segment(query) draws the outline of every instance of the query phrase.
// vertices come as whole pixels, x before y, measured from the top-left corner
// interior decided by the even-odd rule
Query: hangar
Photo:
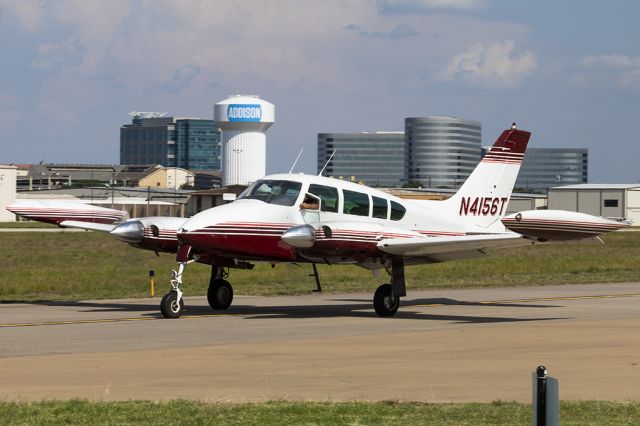
[[[612,218],[623,218],[632,220],[636,224],[640,224],[640,184],[579,184],[548,188],[548,208],[555,210],[564,210],[580,212],[597,216]]]
[[[11,222],[15,220],[15,215],[12,213],[5,210],[5,207],[15,201],[16,193],[16,184],[17,168],[12,165],[0,165],[0,222]]]

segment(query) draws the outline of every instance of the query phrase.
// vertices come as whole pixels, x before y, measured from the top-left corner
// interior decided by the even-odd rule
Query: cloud
[[[48,42],[40,44],[37,49],[37,57],[30,63],[34,68],[47,71],[57,71],[64,68],[68,68],[79,65],[82,61],[85,53],[85,48],[74,35],[63,42],[59,43]]]
[[[530,51],[525,51],[514,53],[515,41],[497,41],[493,42],[475,44],[466,51],[453,57],[445,68],[438,72],[435,76],[436,81],[448,81],[461,80],[475,86],[494,88],[512,88],[518,86],[522,80],[532,73],[537,67],[538,63],[535,54]]]
[[[409,15],[416,14],[422,14],[431,13],[435,9],[471,10],[485,8],[487,5],[485,0],[377,0],[376,5],[379,13],[384,15],[405,14]]]
[[[619,54],[608,54],[604,55],[591,55],[583,57],[580,62],[584,67],[597,67],[617,69],[621,69],[640,68],[640,57],[635,57]]]
[[[201,67],[197,65],[193,64],[187,64],[175,70],[172,80],[166,83],[165,88],[170,92],[175,93],[179,92],[190,84],[193,79],[200,73]]]
[[[19,135],[26,127],[32,132],[32,144],[23,150],[56,156],[60,150],[44,142],[54,138],[76,142],[82,132],[71,132],[70,127],[100,128],[90,146],[97,153],[117,153],[117,128],[126,117],[123,112],[137,108],[170,112],[177,115],[209,117],[211,104],[231,93],[256,93],[277,104],[282,114],[275,132],[273,149],[282,149],[300,133],[312,145],[314,127],[353,130],[370,126],[371,120],[383,127],[395,127],[384,108],[397,103],[404,110],[392,112],[398,116],[424,110],[424,97],[396,89],[403,77],[421,75],[409,87],[433,83],[433,74],[450,60],[453,52],[461,52],[479,40],[520,40],[527,37],[529,27],[519,23],[491,20],[462,13],[441,14],[381,15],[372,0],[339,0],[331,2],[308,0],[246,0],[242,2],[195,0],[111,0],[107,1],[57,0],[31,12],[35,18],[18,21],[8,4],[20,1],[0,0],[4,15],[0,32],[10,43],[4,43],[7,60],[2,63],[2,71],[8,73],[0,92],[15,94],[19,107],[19,126],[5,126],[9,135]],[[475,7],[483,2],[419,3],[424,6]],[[354,114],[335,113],[333,104]],[[79,151],[71,149],[67,154],[78,159]],[[387,6],[410,4],[386,2]],[[16,110],[9,104],[4,110]]]
[[[358,26],[354,24],[350,24],[344,27],[344,30],[355,32],[360,36],[384,38],[394,40],[405,38],[412,37],[419,35],[419,32],[407,25],[403,23],[399,23],[388,32],[374,31],[367,31],[362,29]]]
[[[4,0],[0,0],[0,16],[5,18],[5,11],[8,19],[5,21],[11,23],[16,26],[24,29],[28,31],[34,31],[38,29],[46,18],[45,9],[49,3],[47,0],[24,0],[20,1]]]
[[[589,55],[581,58],[580,63],[584,68],[604,70],[606,73],[604,75],[606,79],[613,80],[618,87],[625,89],[640,90],[640,57],[636,56],[631,56],[620,54],[604,54],[602,55]],[[592,74],[590,80],[598,79],[597,74]],[[600,75],[601,79],[604,76]]]

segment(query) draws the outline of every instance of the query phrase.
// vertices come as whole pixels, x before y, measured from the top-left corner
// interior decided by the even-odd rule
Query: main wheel
[[[160,306],[161,313],[164,318],[179,318],[183,311],[184,307],[184,303],[182,299],[177,303],[177,291],[170,291],[169,293],[165,294],[161,301]]]
[[[373,302],[374,308],[376,313],[380,316],[392,316],[398,311],[399,305],[400,297],[394,297],[392,293],[392,286],[389,284],[384,284],[379,286],[374,295]]]
[[[208,302],[212,309],[219,310],[227,309],[231,304],[233,300],[233,290],[231,284],[227,281],[223,279],[215,279],[209,286],[207,296]]]

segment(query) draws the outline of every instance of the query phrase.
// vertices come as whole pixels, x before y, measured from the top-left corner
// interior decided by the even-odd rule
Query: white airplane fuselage
[[[441,201],[413,201],[399,198],[383,191],[357,184],[336,179],[309,175],[276,174],[264,177],[232,203],[206,210],[187,220],[178,231],[177,235],[180,242],[191,246],[194,250],[220,257],[231,257],[244,260],[295,261],[338,263],[360,263],[374,261],[384,255],[377,247],[379,242],[386,239],[431,237],[436,236],[458,236],[474,233],[486,233],[486,229],[447,217]],[[297,189],[290,191],[288,200],[263,200],[252,198],[247,193],[263,182],[278,182],[273,186],[290,185]],[[335,200],[328,202],[324,199],[318,208],[301,208],[306,195],[319,192],[336,194]],[[297,240],[287,238],[287,234],[292,228],[304,226],[313,228],[312,235],[304,234]],[[498,199],[495,204],[494,213],[497,223],[503,207]],[[506,231],[500,223],[497,227],[501,233]]]

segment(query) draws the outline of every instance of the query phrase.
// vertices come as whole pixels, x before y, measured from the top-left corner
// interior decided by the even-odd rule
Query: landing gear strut
[[[229,275],[223,268],[212,265],[211,276],[207,294],[207,299],[211,308],[215,310],[223,310],[228,308],[231,304],[233,300],[233,289],[230,283],[224,279]]]
[[[164,318],[178,318],[182,315],[184,308],[184,303],[182,298],[183,294],[180,288],[182,281],[182,276],[187,265],[198,260],[198,254],[191,256],[191,247],[187,245],[180,245],[175,259],[178,261],[178,269],[171,272],[171,278],[170,283],[172,288],[169,293],[165,294],[161,301],[160,306],[161,313]]]
[[[312,290],[314,292],[322,292],[322,289],[318,273],[317,267],[315,263],[312,264],[313,273],[308,276],[312,277],[311,276],[315,278],[316,285],[316,289]]]
[[[172,289],[169,293],[165,294],[161,301],[160,306],[161,313],[164,318],[178,318],[181,316],[184,309],[184,303],[182,299],[182,292],[179,287],[182,282],[182,276],[187,262],[180,262],[177,271],[172,271],[170,284],[171,282]]]
[[[400,297],[406,296],[406,291],[404,273],[404,261],[400,258],[396,259],[394,258],[391,262],[391,270],[389,271],[391,276],[391,284],[384,284],[378,287],[374,295],[373,302],[375,312],[380,316],[394,316],[398,309],[400,301]]]

